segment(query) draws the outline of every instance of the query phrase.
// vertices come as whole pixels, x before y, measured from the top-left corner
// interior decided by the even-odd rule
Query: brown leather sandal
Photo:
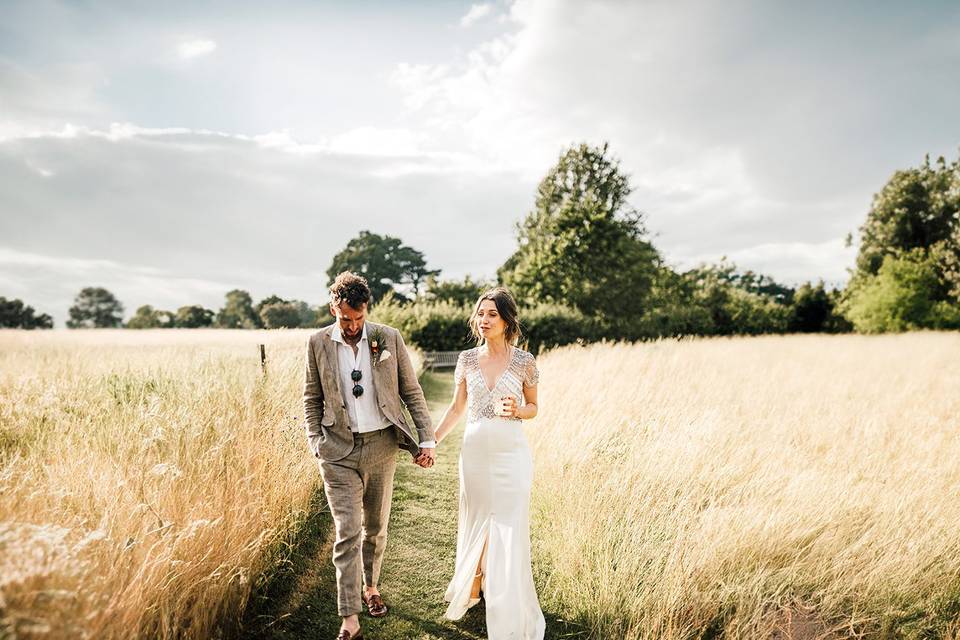
[[[363,640],[362,631],[358,631],[356,635],[352,635],[347,629],[342,629],[336,640]]]
[[[369,615],[376,618],[382,617],[386,615],[388,610],[382,598],[379,594],[374,594],[367,599],[365,596],[362,598],[365,605],[367,606]]]

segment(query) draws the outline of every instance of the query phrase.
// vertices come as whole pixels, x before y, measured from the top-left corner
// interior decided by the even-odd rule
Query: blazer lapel
[[[331,338],[332,328],[324,334],[323,344],[325,352],[330,368],[333,372],[337,388],[339,393],[338,402],[342,402],[343,394],[341,386],[341,379],[339,367],[339,360],[337,350],[337,343]]]

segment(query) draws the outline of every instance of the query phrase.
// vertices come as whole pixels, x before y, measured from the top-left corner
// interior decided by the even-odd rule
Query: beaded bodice
[[[485,418],[499,418],[494,411],[495,405],[503,395],[513,395],[517,400],[519,406],[523,404],[523,386],[535,386],[539,380],[539,374],[534,356],[518,348],[512,348],[508,366],[495,382],[492,389],[487,387],[479,365],[480,347],[460,352],[455,371],[455,382],[458,386],[462,381],[466,382],[468,402],[467,407],[468,422],[472,422]]]

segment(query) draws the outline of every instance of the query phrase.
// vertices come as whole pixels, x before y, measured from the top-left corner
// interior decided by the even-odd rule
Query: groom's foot
[[[387,615],[387,608],[383,601],[382,597],[376,587],[369,587],[365,589],[362,599],[367,608],[370,615],[377,618]]]
[[[362,634],[359,623],[359,619],[357,615],[351,615],[353,616],[344,617],[342,623],[340,631],[337,640],[363,640]]]

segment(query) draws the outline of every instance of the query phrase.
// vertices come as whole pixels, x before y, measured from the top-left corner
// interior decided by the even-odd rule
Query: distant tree
[[[319,307],[311,307],[308,303],[298,300],[291,300],[290,303],[296,306],[300,318],[299,327],[319,327],[328,324],[327,319],[330,318],[329,311],[327,306]]]
[[[556,164],[540,182],[534,208],[517,227],[518,249],[498,271],[499,280],[528,305],[550,302],[570,304],[589,316],[616,318],[639,317],[648,306],[648,298],[660,261],[659,254],[648,240],[642,213],[626,202],[631,190],[628,177],[610,155],[607,144],[596,148],[581,143],[564,151]]]
[[[917,248],[898,257],[891,255],[885,256],[877,274],[860,280],[857,286],[849,291],[844,303],[846,316],[853,324],[857,331],[868,333],[894,332],[925,328],[951,329],[960,328],[960,306],[943,298],[945,284],[937,273],[935,256],[928,255],[922,248]]]
[[[254,311],[258,317],[258,322],[260,322],[260,326],[264,326],[260,315],[263,309],[267,306],[277,304],[282,304],[288,302],[288,301],[276,295],[271,295],[259,301],[254,307]]]
[[[128,320],[126,324],[126,328],[133,329],[169,328],[174,326],[175,322],[173,314],[168,311],[154,309],[151,305],[143,305],[137,309],[133,317]]]
[[[74,304],[69,310],[69,319],[66,324],[70,328],[115,328],[121,326],[124,308],[117,298],[110,292],[104,288],[98,287],[89,287],[81,290],[74,300]]]
[[[370,287],[374,304],[383,299],[387,292],[393,290],[399,294],[398,288],[408,284],[412,289],[414,295],[418,294],[427,277],[439,275],[440,270],[427,269],[423,253],[403,244],[399,238],[379,235],[368,231],[361,231],[358,237],[352,239],[342,251],[335,255],[327,272],[329,285],[341,271],[350,270],[365,277]]]
[[[427,301],[448,302],[463,306],[474,304],[482,293],[493,286],[491,282],[475,281],[468,275],[461,280],[439,280],[435,275],[427,278],[425,291],[422,297]]]
[[[819,281],[816,285],[805,283],[796,290],[791,307],[788,330],[792,332],[827,332],[831,333],[851,330],[850,324],[839,314],[837,307],[838,292],[830,292],[825,289],[823,281]]]
[[[258,313],[254,308],[251,296],[246,290],[234,289],[227,293],[224,307],[218,313],[216,319],[216,326],[224,328],[239,328],[250,329],[257,328],[261,325]]]
[[[47,314],[37,315],[33,308],[24,304],[20,299],[8,299],[0,296],[0,328],[37,329],[53,329],[53,319]]]
[[[215,313],[211,310],[198,305],[187,305],[179,308],[176,313],[174,320],[175,327],[180,328],[197,328],[210,327],[213,323]]]
[[[763,294],[751,289],[750,284],[756,282],[755,278],[749,280],[745,287],[742,278],[731,263],[724,261],[717,265],[704,265],[685,272],[682,276],[688,283],[687,289],[691,294],[690,304],[706,311],[710,328],[702,332],[722,335],[780,333],[787,330],[789,315],[789,307],[779,301],[775,286],[772,294]]]
[[[294,302],[275,302],[262,307],[260,313],[261,319],[265,328],[271,329],[286,328],[295,328],[300,326],[302,321],[301,306]]]

